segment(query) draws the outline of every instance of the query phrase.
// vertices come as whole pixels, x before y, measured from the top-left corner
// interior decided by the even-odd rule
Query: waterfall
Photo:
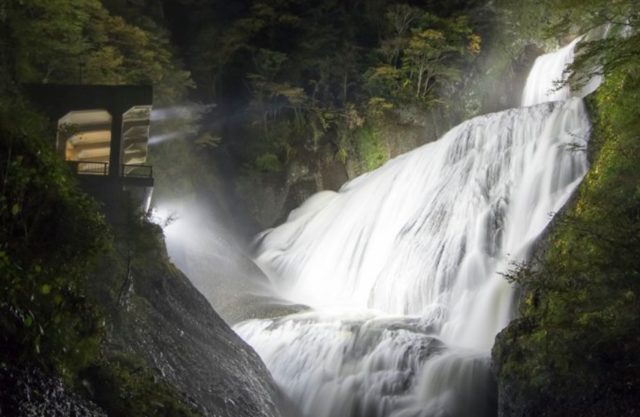
[[[529,106],[550,101],[565,100],[572,94],[568,86],[562,84],[567,78],[565,71],[566,67],[572,63],[575,55],[575,49],[582,37],[578,37],[569,44],[555,52],[543,55],[537,58],[527,80],[523,93],[521,106]]]
[[[576,41],[564,50],[540,57],[527,80],[524,107],[473,118],[448,131],[441,139],[391,160],[387,164],[344,185],[338,192],[320,192],[291,213],[286,223],[261,234],[256,259],[282,298],[311,307],[308,311],[277,318],[251,320],[235,325],[235,330],[256,349],[284,391],[307,417],[337,417],[490,416],[495,415],[495,391],[488,365],[494,337],[512,318],[513,289],[501,275],[529,256],[532,245],[548,226],[554,214],[564,205],[587,171],[586,146],[591,127],[581,98],[569,98],[569,90],[547,95],[555,80],[562,79],[565,66],[571,59]]]

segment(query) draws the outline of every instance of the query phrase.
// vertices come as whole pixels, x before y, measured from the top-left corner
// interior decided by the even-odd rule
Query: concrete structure
[[[153,168],[146,163],[153,93],[151,86],[117,86],[32,84],[24,86],[31,98],[51,119],[55,125],[52,129],[57,129],[56,150],[77,175],[81,186],[89,193],[104,203],[107,208],[121,206],[123,198],[132,197],[147,210],[153,187]]]

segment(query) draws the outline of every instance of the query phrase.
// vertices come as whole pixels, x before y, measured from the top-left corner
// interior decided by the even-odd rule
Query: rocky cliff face
[[[280,417],[283,401],[269,373],[255,352],[234,333],[184,275],[169,262],[163,245],[154,243],[157,237],[147,246],[140,244],[135,247],[119,247],[104,262],[103,268],[94,278],[93,292],[101,300],[110,319],[106,355],[112,357],[123,355],[141,358],[148,367],[158,370],[163,379],[185,395],[193,407],[205,416],[238,417]],[[146,225],[154,233],[159,233],[152,225]],[[112,288],[120,288],[115,294]]]
[[[350,156],[343,161],[338,158],[336,151],[328,145],[315,151],[297,150],[296,154],[285,166],[283,172],[256,173],[252,175],[239,178],[236,182],[236,193],[243,205],[247,207],[248,214],[257,222],[257,230],[262,230],[284,222],[291,210],[298,207],[313,194],[323,190],[337,190],[346,182],[376,167],[368,166],[365,156]],[[380,126],[377,132],[381,163],[396,156],[436,139],[438,129],[434,127],[430,120],[419,117],[408,110],[399,115],[399,123]]]
[[[90,417],[144,415],[162,415],[176,417],[209,416],[224,417],[294,417],[297,413],[280,393],[266,368],[256,353],[236,335],[192,284],[187,277],[169,262],[159,227],[139,220],[136,225],[118,225],[114,227],[116,236],[114,248],[103,256],[100,267],[90,278],[88,298],[102,310],[106,325],[106,336],[99,359],[80,371],[78,380],[65,382],[59,377],[36,368],[26,368],[0,362],[0,416],[20,417],[81,416]]]

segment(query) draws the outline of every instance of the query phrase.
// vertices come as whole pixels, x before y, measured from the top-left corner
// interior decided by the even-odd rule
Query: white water
[[[554,101],[565,100],[570,97],[571,93],[569,86],[561,84],[566,80],[568,75],[564,69],[574,61],[576,44],[581,40],[580,36],[569,44],[555,52],[543,55],[536,60],[527,80],[522,99],[521,106],[529,106],[545,102]]]
[[[522,96],[521,105],[524,107],[546,102],[566,100],[571,97],[578,97],[582,98],[594,92],[599,86],[603,80],[601,75],[592,75],[578,91],[572,91],[570,87],[566,82],[569,74],[565,69],[574,61],[576,48],[584,36],[580,36],[567,45],[555,52],[543,55],[536,60],[530,73]],[[611,25],[607,25],[599,30],[603,32],[593,35],[597,38],[607,38],[610,33]],[[591,72],[596,74],[600,72],[600,68],[593,68]]]
[[[283,298],[313,307],[310,312],[273,319],[252,320],[236,325],[235,330],[257,350],[277,381],[306,417],[391,416],[490,416],[495,414],[494,390],[488,368],[489,351],[495,336],[511,319],[513,291],[501,274],[515,263],[526,260],[531,247],[580,182],[587,169],[585,149],[591,127],[581,99],[533,105],[551,98],[545,93],[561,75],[572,50],[538,58],[525,90],[527,107],[474,118],[454,128],[436,142],[420,147],[345,185],[338,193],[322,192],[291,213],[286,223],[262,235],[257,260]]]

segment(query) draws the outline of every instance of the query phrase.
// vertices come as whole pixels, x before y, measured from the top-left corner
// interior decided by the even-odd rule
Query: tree
[[[90,47],[84,34],[84,29],[88,26],[92,14],[101,7],[98,0],[82,0],[72,3],[62,0],[26,0],[22,2],[9,2],[6,8],[6,22],[14,48],[16,71],[23,81],[36,82],[46,82],[60,80],[78,81],[87,51]]]
[[[438,89],[446,88],[460,80],[461,72],[467,63],[475,57],[480,51],[481,38],[472,32],[466,16],[443,18],[424,12],[418,14],[417,10],[406,6],[394,6],[387,14],[391,30],[392,36],[383,42],[380,50],[383,61],[369,70],[368,79],[370,90],[374,95],[394,101],[412,101],[428,106],[439,100]]]
[[[106,84],[154,84],[156,92],[157,104],[161,104],[184,97],[187,89],[193,86],[189,73],[181,68],[170,47],[167,34],[150,22],[148,30],[129,24],[121,17],[111,15],[101,4],[99,0],[80,0],[72,3],[60,0],[26,0],[22,2],[10,2],[7,8],[6,17],[10,38],[15,44],[13,48],[15,71],[21,82],[85,83]]]

